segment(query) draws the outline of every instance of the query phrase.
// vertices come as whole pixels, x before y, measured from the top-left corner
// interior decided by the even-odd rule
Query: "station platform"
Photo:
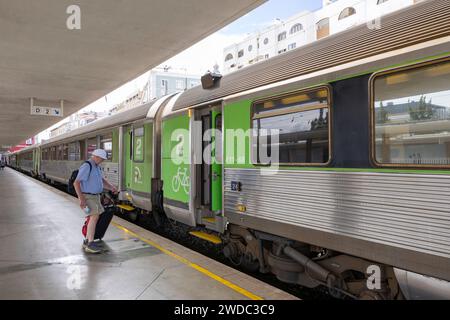
[[[104,239],[106,252],[94,255],[85,253],[82,248],[81,227],[84,221],[84,215],[79,207],[76,199],[54,188],[6,167],[0,174],[0,299],[68,299],[81,300],[114,299],[132,300],[139,299],[185,300],[225,300],[264,299],[288,300],[297,298],[281,290],[260,281],[122,219],[114,217]]]

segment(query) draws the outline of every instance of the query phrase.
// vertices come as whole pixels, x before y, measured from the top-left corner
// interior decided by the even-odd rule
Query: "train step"
[[[198,238],[205,240],[214,244],[221,244],[222,242],[222,240],[217,236],[207,233],[200,231],[191,231],[190,234]]]
[[[223,224],[222,217],[217,217],[205,216],[207,217],[202,217],[201,222],[201,224],[205,226],[205,228],[217,232],[223,232],[223,229],[222,222]]]
[[[202,221],[212,224],[216,224],[216,218],[214,217],[205,217],[201,219],[203,220]]]
[[[120,204],[116,206],[126,211],[134,211],[135,209],[135,208],[129,205]]]

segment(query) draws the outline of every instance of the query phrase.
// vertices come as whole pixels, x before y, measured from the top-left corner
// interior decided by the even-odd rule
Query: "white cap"
[[[97,156],[105,160],[107,160],[107,154],[105,150],[101,149],[98,149],[94,150],[92,154],[93,156]]]

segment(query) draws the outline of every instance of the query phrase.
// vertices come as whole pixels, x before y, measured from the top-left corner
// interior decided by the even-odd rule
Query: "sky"
[[[224,48],[230,45],[241,41],[248,35],[265,28],[275,23],[277,18],[283,20],[305,10],[312,11],[319,9],[322,5],[322,0],[269,0],[264,4],[215,33],[172,58],[162,63],[161,66],[170,66],[174,69],[185,69],[187,73],[200,76],[210,70],[212,71],[215,64],[218,64],[221,70]],[[105,111],[110,109],[115,105],[123,101],[129,96],[145,86],[150,72],[147,72],[110,93],[106,97],[102,97],[95,102],[83,108],[82,111]],[[45,139],[50,130],[59,126],[68,120],[64,119],[46,130],[44,134],[39,135]]]

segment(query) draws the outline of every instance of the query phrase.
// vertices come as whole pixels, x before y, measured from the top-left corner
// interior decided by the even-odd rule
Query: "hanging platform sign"
[[[64,101],[62,100],[60,101],[60,105],[58,106],[50,106],[52,107],[44,106],[38,106],[34,105],[34,98],[31,98],[30,101],[31,111],[31,115],[48,116],[59,117],[63,117],[63,107]]]

